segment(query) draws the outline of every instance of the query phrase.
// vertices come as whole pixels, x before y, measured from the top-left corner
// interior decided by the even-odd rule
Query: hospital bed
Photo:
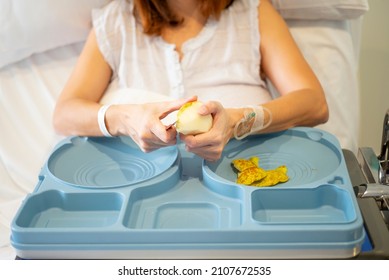
[[[82,47],[90,26],[90,11],[107,3],[107,0],[75,0],[59,1],[39,0],[35,1],[19,0],[0,0],[0,174],[0,259],[14,259],[16,255],[10,243],[10,224],[18,208],[26,195],[34,190],[40,170],[52,149],[62,138],[52,130],[51,117],[56,99],[70,74]],[[306,58],[318,76],[325,90],[330,108],[330,121],[320,127],[336,136],[344,149],[356,152],[358,147],[359,121],[358,62],[362,16],[368,9],[367,0],[273,0],[273,4],[287,21],[291,31]]]

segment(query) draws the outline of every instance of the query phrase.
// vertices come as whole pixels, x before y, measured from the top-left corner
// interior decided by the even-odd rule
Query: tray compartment
[[[204,162],[203,170],[204,176],[228,185],[236,181],[237,175],[234,171],[231,165],[232,160],[239,158],[243,158],[247,159],[254,156],[259,157],[259,166],[265,169],[273,169],[281,165],[286,165],[288,171],[289,181],[279,185],[280,187],[297,186],[316,183],[322,180],[327,180],[332,175],[331,180],[341,165],[342,157],[335,145],[319,131],[313,131],[307,132],[296,129],[274,134],[255,136],[250,137],[242,141],[233,140],[228,143],[220,160],[215,162]]]
[[[161,193],[162,184],[153,188],[139,188],[134,190],[131,194],[124,219],[124,226],[134,229],[183,229],[192,230],[207,229],[211,230],[218,229],[223,229],[238,226],[242,223],[242,197],[237,196],[233,197],[219,195],[205,187],[196,180],[193,179],[185,182],[179,182],[167,192]]]
[[[174,164],[178,156],[178,151],[176,146],[168,147],[149,153],[143,153],[129,137],[119,137],[111,138],[98,137],[94,138],[72,138],[71,141],[59,147],[50,157],[47,164],[49,172],[60,181],[76,187],[93,188],[107,188],[120,187],[128,185],[132,185],[146,181],[163,173]]]
[[[228,217],[228,213],[224,213],[218,206],[210,203],[198,202],[188,202],[186,203],[177,202],[173,203],[168,203],[158,206],[153,221],[153,228],[164,229],[189,229],[193,228],[198,229],[216,229],[223,226],[223,217]]]
[[[50,190],[29,197],[26,202],[22,210],[19,214],[16,220],[16,225],[21,228],[29,229],[58,228],[66,229],[73,228],[103,228],[111,226],[117,222],[123,202],[123,196],[119,193],[66,193],[55,190]]]
[[[308,189],[258,189],[252,193],[252,216],[255,221],[267,224],[307,224],[311,225],[318,224],[335,224],[350,223],[356,219],[356,213],[351,202],[351,198],[349,192],[330,184]]]

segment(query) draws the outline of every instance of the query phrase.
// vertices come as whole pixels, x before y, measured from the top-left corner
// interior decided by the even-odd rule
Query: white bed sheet
[[[28,193],[32,192],[38,180],[39,171],[51,150],[60,139],[52,130],[51,117],[56,99],[69,76],[82,47],[82,42],[31,56],[19,62],[0,69],[0,126],[1,130],[0,147],[0,259],[12,259],[16,257],[14,251],[10,245],[10,224],[22,200]]]
[[[353,20],[337,21],[318,20],[312,21],[291,20],[287,21],[293,36],[310,65],[320,81],[326,94],[330,117],[328,122],[317,127],[336,135],[342,147],[351,151],[357,154],[360,122],[360,103],[358,77],[359,48],[362,18]]]
[[[28,193],[32,192],[38,180],[38,174],[53,147],[61,139],[52,129],[51,118],[56,98],[63,87],[70,74],[82,47],[82,43],[78,43],[37,54],[19,62],[0,69],[0,126],[1,130],[0,149],[0,259],[15,259],[15,253],[10,244],[10,224],[21,202]],[[302,50],[322,82],[329,100],[331,117],[330,123],[322,127],[335,134],[341,142],[342,146],[353,150],[357,147],[358,127],[358,107],[353,108],[349,106],[358,106],[358,94],[356,74],[358,53],[352,34],[348,21],[289,21],[291,30]]]

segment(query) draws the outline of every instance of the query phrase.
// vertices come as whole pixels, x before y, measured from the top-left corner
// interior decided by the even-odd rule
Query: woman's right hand
[[[171,113],[181,108],[181,106],[188,102],[194,101],[198,98],[195,96],[188,98],[165,102],[161,102],[142,104],[126,104],[114,105],[109,108],[106,113],[106,121],[107,127],[111,134],[116,135],[125,135],[130,136],[133,140],[140,148],[143,152],[150,152],[160,148],[176,144],[177,134],[175,127],[163,124],[161,120]]]

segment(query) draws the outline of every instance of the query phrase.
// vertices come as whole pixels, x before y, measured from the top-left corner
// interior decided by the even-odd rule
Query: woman
[[[188,150],[208,160],[218,160],[226,143],[233,137],[241,138],[252,133],[274,132],[297,126],[313,126],[326,122],[328,118],[328,110],[322,87],[295,44],[284,21],[267,0],[128,0],[118,0],[110,3],[104,8],[93,12],[93,27],[75,69],[58,100],[54,115],[54,127],[59,133],[67,135],[108,136],[129,135],[145,153],[165,146],[176,144],[177,132],[173,126],[166,126],[161,120],[187,102],[198,99],[204,102],[199,114],[212,114],[214,122],[210,131],[196,135],[179,135]],[[168,96],[172,101],[153,102],[152,98],[141,104],[129,102],[110,106],[101,106],[103,98],[121,88],[133,89],[135,94],[146,96],[151,92]],[[266,88],[265,78],[273,84],[281,96],[273,100]]]

